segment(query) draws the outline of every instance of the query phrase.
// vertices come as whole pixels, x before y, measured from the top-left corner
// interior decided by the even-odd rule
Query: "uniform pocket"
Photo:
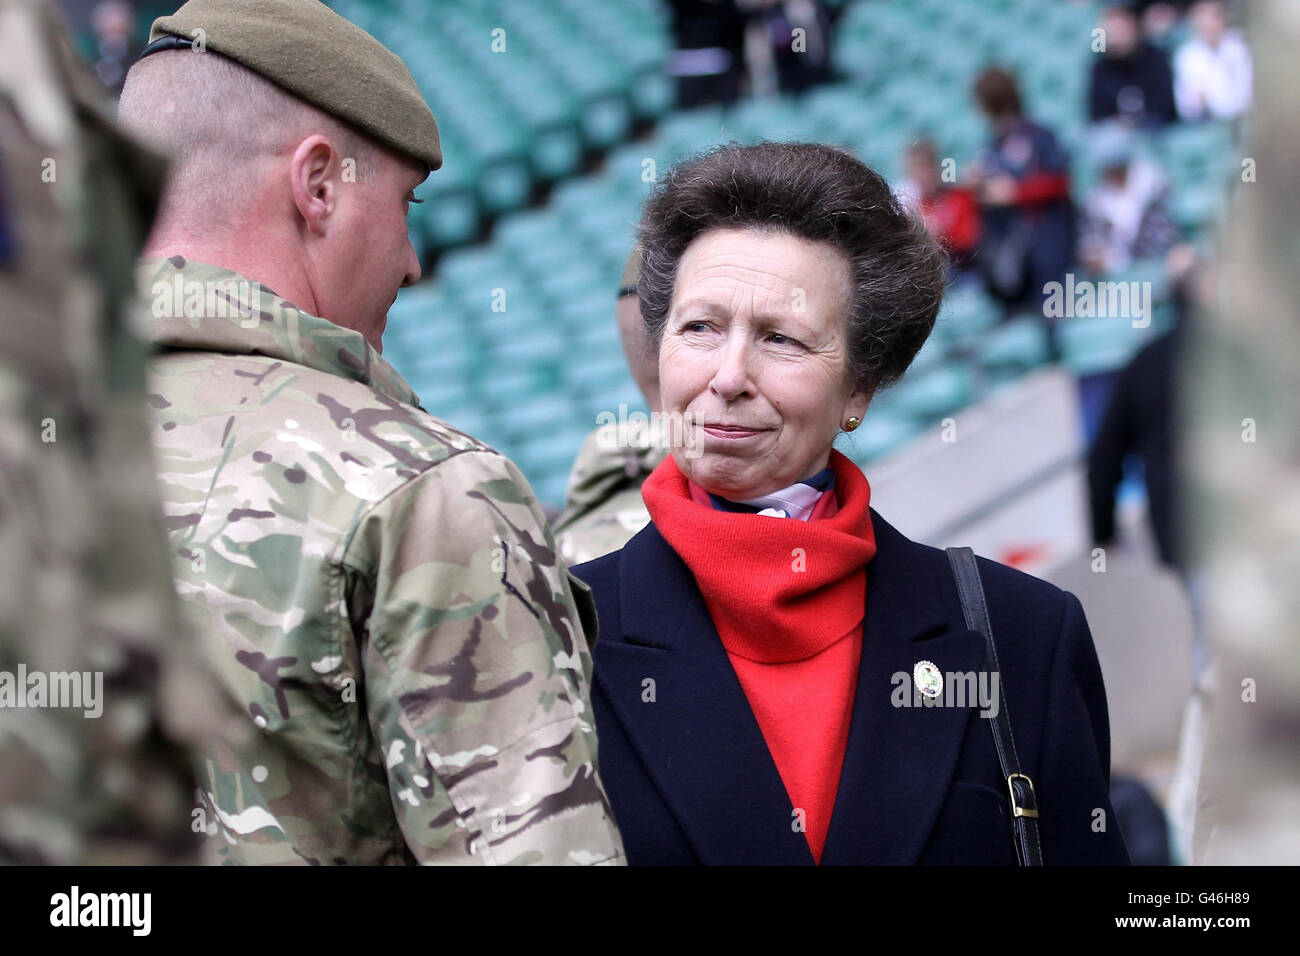
[[[984,784],[959,780],[951,785],[920,862],[927,865],[1013,865],[1017,863],[1010,824],[1008,795]]]

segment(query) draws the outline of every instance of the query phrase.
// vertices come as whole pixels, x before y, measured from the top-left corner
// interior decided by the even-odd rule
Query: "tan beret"
[[[158,18],[151,27],[151,47],[170,34],[191,42],[201,38],[204,48],[230,58],[327,113],[348,122],[394,150],[423,162],[431,170],[441,167],[442,157],[436,120],[402,60],[367,33],[316,0],[189,0],[173,15]]]

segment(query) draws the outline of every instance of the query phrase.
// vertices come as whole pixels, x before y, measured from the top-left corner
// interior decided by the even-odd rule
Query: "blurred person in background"
[[[1194,36],[1179,47],[1174,60],[1175,90],[1179,115],[1183,120],[1234,119],[1250,109],[1253,96],[1253,76],[1251,54],[1240,32],[1230,28],[1223,5],[1219,0],[1200,0],[1189,10]]]
[[[388,311],[398,292],[421,275],[406,220],[414,189],[443,164],[436,120],[403,62],[368,34],[315,0],[194,0],[154,23],[150,45],[130,71],[119,107],[125,125],[171,151],[175,163],[137,277],[151,304],[146,333],[157,351],[150,376],[152,434],[178,589],[226,697],[238,705],[254,741],[232,752],[204,752],[200,793],[220,832],[205,843],[208,861],[256,864],[594,864],[622,862],[621,844],[599,780],[588,700],[594,620],[587,590],[565,571],[532,490],[514,463],[423,410],[409,385],[381,355]]]
[[[1175,448],[1176,437],[1182,432],[1178,421],[1176,388],[1188,323],[1186,319],[1202,275],[1194,247],[1184,245],[1172,250],[1167,258],[1174,288],[1175,316],[1174,327],[1143,346],[1119,374],[1100,427],[1087,457],[1093,542],[1108,547],[1116,537],[1115,497],[1124,478],[1125,460],[1131,455],[1141,461],[1147,500],[1147,516],[1160,562],[1181,574],[1187,566],[1179,521],[1181,480]],[[1196,670],[1204,663],[1198,660]]]
[[[628,428],[623,434],[608,425],[594,430],[585,441],[570,474],[564,511],[556,522],[556,541],[561,556],[568,565],[585,562],[619,549],[651,520],[641,497],[641,485],[669,451],[653,430]],[[621,278],[615,310],[622,346],[631,374],[652,415],[661,411],[657,354],[649,341],[641,315],[637,287],[641,265],[641,250],[637,245],[627,259]]]
[[[744,16],[734,0],[669,0],[676,43],[667,68],[677,81],[677,106],[686,109],[713,103],[731,103],[740,97],[744,72]]]
[[[971,274],[981,232],[980,212],[978,204],[967,189],[945,182],[934,143],[920,138],[908,147],[905,159],[906,179],[899,191],[901,196],[920,215],[927,229],[947,254],[950,281]]]
[[[1194,0],[1133,0],[1131,7],[1140,20],[1144,36],[1150,41],[1167,50],[1188,9]]]
[[[1105,50],[1095,58],[1092,69],[1089,94],[1089,120],[1096,122],[1117,117],[1137,127],[1158,128],[1177,119],[1171,68],[1165,51],[1143,39],[1137,15],[1128,5],[1116,3],[1105,6],[1099,23],[1104,32]]]
[[[1047,283],[1061,281],[1074,260],[1075,220],[1070,195],[1069,159],[1053,132],[1025,117],[1017,81],[1008,71],[994,67],[983,71],[974,84],[974,97],[992,129],[992,140],[968,169],[968,184],[981,204],[983,230],[978,261],[990,293],[1001,302],[1009,315],[1020,309],[1040,311]]]
[[[819,0],[738,0],[738,5],[747,16],[744,47],[750,94],[760,96],[781,93],[798,93],[829,80],[831,20]]]
[[[0,0],[0,354],[0,743],[0,865],[117,865],[193,863],[198,860],[199,830],[214,822],[195,816],[193,751],[214,734],[239,743],[240,715],[220,700],[196,650],[195,634],[183,622],[168,563],[168,548],[150,450],[146,411],[145,348],[133,330],[132,259],[144,240],[162,186],[163,159],[121,133],[103,108],[105,97],[93,74],[76,57],[51,5],[37,0]],[[71,676],[74,698],[57,702],[51,694]]]
[[[1107,273],[1127,268],[1133,260],[1162,257],[1179,241],[1179,232],[1166,211],[1170,185],[1159,165],[1144,155],[1134,134],[1120,123],[1112,122],[1094,127],[1087,149],[1100,173],[1099,180],[1084,201],[1079,249],[1081,262],[1093,273]]]
[[[143,46],[137,36],[133,6],[125,0],[104,0],[93,9],[92,24],[96,47],[96,55],[93,64],[100,81],[116,96],[121,94],[128,68],[138,55]]]
[[[1079,600],[1029,575],[980,558],[1001,683],[985,716],[1008,718],[1025,779],[1001,769],[993,735],[1001,720],[983,718],[978,707],[922,708],[920,687],[933,696],[957,674],[992,667],[985,638],[967,626],[948,553],[909,541],[870,508],[871,487],[855,464],[831,447],[859,426],[876,391],[898,380],[930,335],[946,283],[941,251],[884,179],[844,151],[806,143],[726,147],[683,161],[660,183],[643,211],[641,310],[659,358],[660,388],[665,411],[693,416],[702,442],[693,449],[679,446],[656,468],[641,490],[652,521],[620,550],[574,570],[593,587],[602,639],[597,646],[593,705],[611,806],[624,834],[630,864],[1016,864],[1014,830],[1028,840],[1023,862],[1124,864],[1129,860],[1119,827],[1094,828],[1097,810],[1115,818],[1109,799],[1109,730],[1102,674]]]

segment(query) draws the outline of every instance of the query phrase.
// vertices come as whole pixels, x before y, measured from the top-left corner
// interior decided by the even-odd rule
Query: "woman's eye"
[[[783,334],[774,332],[769,335],[769,341],[777,345],[800,345],[798,341]]]

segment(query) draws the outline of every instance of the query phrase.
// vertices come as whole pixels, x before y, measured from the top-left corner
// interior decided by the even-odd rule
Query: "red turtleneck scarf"
[[[643,497],[656,528],[692,572],[794,808],[802,811],[804,830],[815,861],[820,862],[836,794],[848,735],[861,653],[867,566],[876,549],[869,511],[870,487],[862,472],[839,452],[832,450],[830,463],[836,487],[825,493],[808,521],[714,510],[700,488],[684,477],[671,456],[658,466],[642,487]]]

